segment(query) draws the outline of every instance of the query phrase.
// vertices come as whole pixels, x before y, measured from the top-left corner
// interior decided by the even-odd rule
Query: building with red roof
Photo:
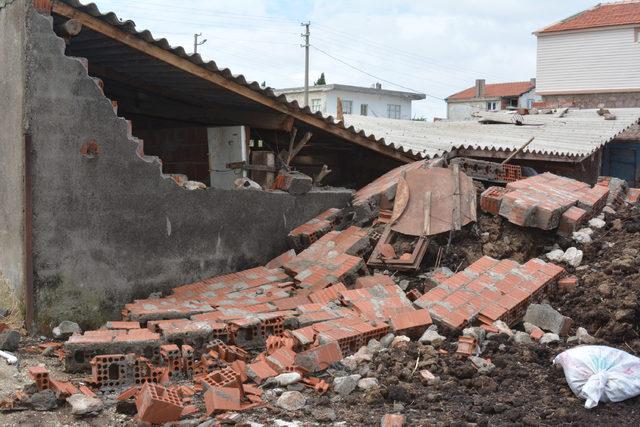
[[[628,0],[611,3],[602,3],[534,32],[537,37],[537,92],[542,96],[544,101],[553,105],[595,108],[603,104],[607,107],[640,107],[640,34],[640,0]]]
[[[480,111],[495,111],[520,108],[530,108],[532,103],[540,99],[535,93],[536,85],[536,79],[522,82],[493,83],[487,84],[484,79],[477,79],[476,85],[451,95],[446,99],[447,103],[447,118],[450,120],[465,120],[470,119],[472,113]]]

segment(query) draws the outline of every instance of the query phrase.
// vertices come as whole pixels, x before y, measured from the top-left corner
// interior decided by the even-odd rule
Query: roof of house
[[[413,100],[421,100],[426,98],[426,94],[422,93],[411,92],[391,90],[372,87],[366,87],[337,84],[327,84],[325,85],[314,85],[309,87],[309,92],[322,92],[336,90],[369,94],[393,96],[407,98]],[[274,93],[278,95],[283,94],[299,93],[304,92],[304,87],[294,87],[290,88],[274,89]]]
[[[129,61],[126,65],[127,73],[140,81],[149,82],[158,87],[170,87],[186,96],[192,95],[213,102],[227,102],[248,108],[256,108],[256,104],[292,116],[306,126],[318,128],[335,136],[396,159],[404,161],[416,160],[415,156],[364,132],[345,128],[342,122],[336,122],[331,116],[325,117],[319,112],[314,112],[308,107],[302,107],[295,101],[289,103],[284,95],[278,95],[270,88],[262,88],[258,82],[247,80],[242,74],[234,74],[227,68],[220,67],[213,61],[206,61],[198,54],[190,54],[182,47],[172,47],[165,38],[155,39],[149,30],[138,30],[133,21],[120,19],[114,12],[102,13],[94,3],[83,4],[78,0],[62,0],[53,3],[53,14],[64,19],[77,19],[83,23],[83,27],[91,31],[83,31],[73,39],[73,43],[79,46],[86,54],[91,63],[101,63],[108,64],[109,60],[135,57],[135,61]],[[92,31],[97,33],[110,32],[115,33],[105,38],[96,38]],[[160,62],[168,58],[175,64],[180,63],[180,68],[168,63],[163,69]],[[186,69],[193,70],[194,66],[200,67],[198,71],[182,72]],[[210,84],[211,80],[221,81],[217,84]]]
[[[519,148],[532,137],[536,139],[522,152],[532,154],[538,159],[547,158],[551,160],[579,161],[592,153],[624,131],[640,121],[640,108],[609,109],[616,116],[616,120],[606,120],[597,114],[596,109],[569,109],[561,118],[559,114],[539,114],[522,116],[523,126],[512,124],[481,124],[478,120],[425,122],[401,120],[352,115],[344,115],[346,125],[366,130],[384,139],[384,143],[415,152],[425,158],[437,157],[455,150],[482,150],[489,152],[502,152],[504,158],[507,153]],[[509,121],[515,115],[502,113],[482,113],[482,118],[491,117]]]
[[[574,30],[580,30],[613,26],[640,24],[640,0],[628,0],[619,2],[598,4],[592,8],[581,12],[542,29],[535,33],[538,34]]]
[[[535,86],[530,80],[525,82],[514,82],[500,83],[486,84],[483,98],[508,97],[519,96],[535,88]],[[474,86],[459,92],[458,92],[450,96],[446,99],[447,101],[466,100],[475,98],[476,92],[476,87]]]

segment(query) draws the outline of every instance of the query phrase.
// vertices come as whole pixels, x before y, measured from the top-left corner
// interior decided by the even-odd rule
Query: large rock
[[[548,304],[530,304],[525,314],[523,321],[534,325],[546,331],[552,332],[561,336],[565,336],[567,335],[572,324],[572,319],[560,313]]]
[[[513,338],[515,343],[522,344],[531,344],[532,340],[529,334],[525,332],[520,331],[516,331],[516,332]]]
[[[0,333],[0,350],[10,351],[14,351],[18,350],[21,337],[20,333],[14,330],[8,330]]]
[[[558,334],[552,333],[545,333],[540,340],[540,344],[546,345],[552,343],[558,342],[561,341],[561,340]]]
[[[103,408],[103,404],[101,400],[97,398],[87,396],[83,394],[75,394],[65,399],[72,407],[71,413],[79,416],[83,415],[94,414],[100,412]]]
[[[32,394],[28,399],[28,403],[34,410],[39,411],[49,411],[55,409],[57,406],[57,398],[54,392],[50,389],[46,389],[39,392]]]
[[[361,376],[357,374],[347,376],[334,378],[333,385],[333,390],[337,393],[342,396],[346,396],[350,394],[357,386]]]
[[[278,406],[286,410],[292,411],[296,411],[302,409],[306,403],[306,399],[304,395],[297,391],[286,391],[279,397],[276,403]]]
[[[61,322],[58,326],[54,327],[52,331],[54,337],[59,338],[67,338],[76,333],[83,333],[80,327],[77,323],[70,321],[66,320]]]

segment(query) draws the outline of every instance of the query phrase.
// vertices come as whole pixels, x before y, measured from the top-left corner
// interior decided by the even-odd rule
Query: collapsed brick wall
[[[63,319],[77,320],[85,327],[97,326],[116,315],[123,303],[177,283],[184,283],[265,262],[287,248],[286,235],[292,229],[328,208],[345,206],[352,194],[347,190],[313,191],[302,196],[254,191],[227,191],[212,189],[187,191],[162,175],[161,165],[157,158],[141,155],[138,140],[132,137],[127,122],[115,114],[110,100],[105,97],[80,61],[64,55],[65,43],[52,32],[52,18],[29,11],[28,37],[31,48],[27,53],[26,112],[33,143],[33,189],[34,285],[36,292],[36,314],[39,325],[45,328]],[[90,155],[81,152],[88,142],[96,143]]]

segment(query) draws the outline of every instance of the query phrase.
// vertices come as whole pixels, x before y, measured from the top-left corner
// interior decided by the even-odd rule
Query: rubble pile
[[[53,409],[66,400],[75,416],[100,413],[110,399],[118,411],[145,423],[158,424],[187,420],[198,423],[214,417],[221,423],[241,422],[250,414],[327,422],[346,419],[365,424],[399,425],[411,421],[430,421],[418,415],[422,409],[447,411],[452,420],[530,422],[580,421],[579,417],[545,412],[550,403],[549,390],[560,391],[564,403],[572,399],[560,374],[549,370],[548,361],[560,348],[605,340],[640,351],[637,329],[638,296],[634,286],[640,261],[637,192],[607,178],[594,187],[552,174],[543,174],[483,190],[479,205],[485,213],[476,218],[476,193],[471,179],[453,167],[450,171],[428,162],[418,162],[392,171],[356,194],[353,209],[331,209],[293,230],[288,237],[292,249],[262,266],[178,286],[165,296],[136,300],[124,307],[122,320],[107,322],[101,329],[81,332],[76,325],[61,325],[56,332],[65,342],[42,343],[32,350],[63,359],[67,380],[38,365],[27,368],[34,387],[16,392],[0,402],[0,409],[8,411],[41,407]],[[532,240],[537,233],[521,226],[550,230],[553,247],[534,245],[517,257],[501,258],[498,238]],[[481,250],[466,252],[467,262],[448,263],[448,246],[460,244],[460,236],[468,236]],[[540,398],[544,407],[526,412],[524,402],[532,397]],[[362,402],[372,409],[355,415],[348,405]],[[424,177],[439,178],[432,191],[425,191]],[[589,234],[589,242],[574,237]]]

